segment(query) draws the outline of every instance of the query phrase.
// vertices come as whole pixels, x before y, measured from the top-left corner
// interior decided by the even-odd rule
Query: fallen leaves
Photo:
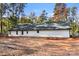
[[[0,55],[9,55],[7,56],[12,55],[10,56],[14,55],[12,56],[21,55],[31,55],[36,56],[34,55],[39,56],[51,56],[55,55],[53,56],[58,55],[79,55],[79,39],[78,41],[79,38],[64,38],[66,39],[62,38],[54,38],[48,39],[50,38],[30,38],[24,37],[26,38],[20,37],[10,38],[6,37],[8,38],[3,37],[5,38],[1,37],[0,40]],[[58,40],[55,40],[56,39]]]

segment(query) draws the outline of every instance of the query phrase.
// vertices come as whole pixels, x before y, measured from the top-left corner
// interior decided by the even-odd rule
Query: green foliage
[[[0,23],[1,27],[0,25],[1,29],[0,29],[2,34],[3,32],[2,31],[6,31],[3,29],[5,28],[3,27],[8,28],[7,25],[7,21],[4,21],[3,19],[3,15],[7,14],[10,18],[9,19],[10,22],[13,28],[16,24],[17,26],[17,19],[21,16],[25,14],[23,13],[24,11],[25,4],[23,3],[0,3],[0,17],[1,25]],[[8,25],[9,27],[9,22]],[[4,25],[5,23],[5,27]]]
[[[74,22],[70,22],[72,23],[70,24],[72,36],[75,36],[75,33],[77,33],[79,28],[78,29],[78,25]]]
[[[45,23],[49,24],[52,24],[54,22],[52,18],[49,18],[47,22]]]
[[[2,33],[7,33],[9,29],[13,28],[12,27],[12,24],[10,20],[6,19],[1,19],[3,20],[0,20],[1,23],[2,21]],[[1,30],[0,29],[0,31],[1,31]]]
[[[44,22],[44,20],[39,17],[38,18],[36,21],[37,24],[43,24]]]
[[[9,19],[14,27],[15,26],[17,25],[17,20],[18,20],[16,16],[11,16]]]
[[[41,20],[44,21],[42,20],[47,20],[47,12],[44,10],[43,10],[40,16]]]
[[[0,3],[0,22],[1,20],[0,25],[0,33],[4,33],[2,32],[3,30],[2,25],[3,21],[2,23],[3,15],[6,14],[7,6],[7,4],[5,3]]]
[[[47,20],[47,13],[44,9],[41,14],[36,21],[37,24],[42,24],[46,22],[43,22]]]
[[[45,24],[43,23],[51,24],[55,21],[52,20],[54,19],[58,21],[58,23],[62,23],[64,21],[59,21],[66,18],[66,20],[68,16],[72,16],[73,20],[77,19],[75,18],[76,16],[77,11],[77,7],[67,8],[66,9],[66,4],[64,3],[58,3],[55,5],[54,14],[55,17],[51,18],[50,17],[47,21],[47,12],[44,10],[43,10],[38,18],[36,18],[35,13],[36,12],[31,12],[30,16],[28,17],[30,18],[23,18],[24,14],[24,10],[25,4],[19,3],[8,3],[10,4],[4,3],[0,3],[0,26],[1,24],[0,28],[2,26],[2,29],[1,28],[0,31],[2,30],[3,34],[4,33],[7,33],[7,31],[15,26],[20,23],[21,24],[28,24],[26,23],[34,24],[32,23],[37,24]],[[71,28],[72,35],[74,36],[76,32],[77,33],[79,30],[79,26],[75,23],[77,22],[71,22],[70,26]],[[9,18],[5,19],[3,19],[3,15],[4,15],[7,14]],[[6,11],[7,9],[7,13]],[[65,20],[64,22],[66,22]],[[2,24],[1,23],[2,21]]]
[[[31,23],[29,24],[33,23],[31,19],[27,18],[20,18],[22,19],[18,20],[18,23],[20,24],[24,24]]]
[[[29,16],[29,20],[30,18],[31,20],[34,24],[36,23],[35,19],[36,20],[35,12],[33,11],[32,11]]]

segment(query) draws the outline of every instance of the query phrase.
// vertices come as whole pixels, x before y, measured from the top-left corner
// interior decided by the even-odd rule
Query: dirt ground
[[[79,56],[79,38],[36,38],[22,37],[0,37],[0,56],[30,56],[28,55],[33,56],[71,56],[69,55],[74,56]]]

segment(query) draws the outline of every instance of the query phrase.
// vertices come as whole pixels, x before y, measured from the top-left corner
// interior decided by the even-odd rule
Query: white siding
[[[69,30],[48,30],[50,31],[46,30],[44,31],[39,31],[39,33],[36,32],[38,31],[28,31],[28,34],[27,31],[23,31],[24,32],[23,35],[22,35],[22,31],[19,31],[18,30],[18,35],[16,33],[16,31],[11,31],[11,35],[10,33],[9,36],[29,36],[38,37],[70,37],[69,32]]]

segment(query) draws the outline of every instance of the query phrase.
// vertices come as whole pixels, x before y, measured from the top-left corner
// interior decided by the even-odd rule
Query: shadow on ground
[[[37,52],[37,50],[24,46],[19,45],[15,44],[7,43],[0,43],[0,49],[1,47],[0,51],[0,55],[4,56],[8,56],[13,55],[13,56],[17,55],[21,56],[19,55],[29,55],[35,53],[33,52]],[[1,51],[4,50],[3,52]]]

